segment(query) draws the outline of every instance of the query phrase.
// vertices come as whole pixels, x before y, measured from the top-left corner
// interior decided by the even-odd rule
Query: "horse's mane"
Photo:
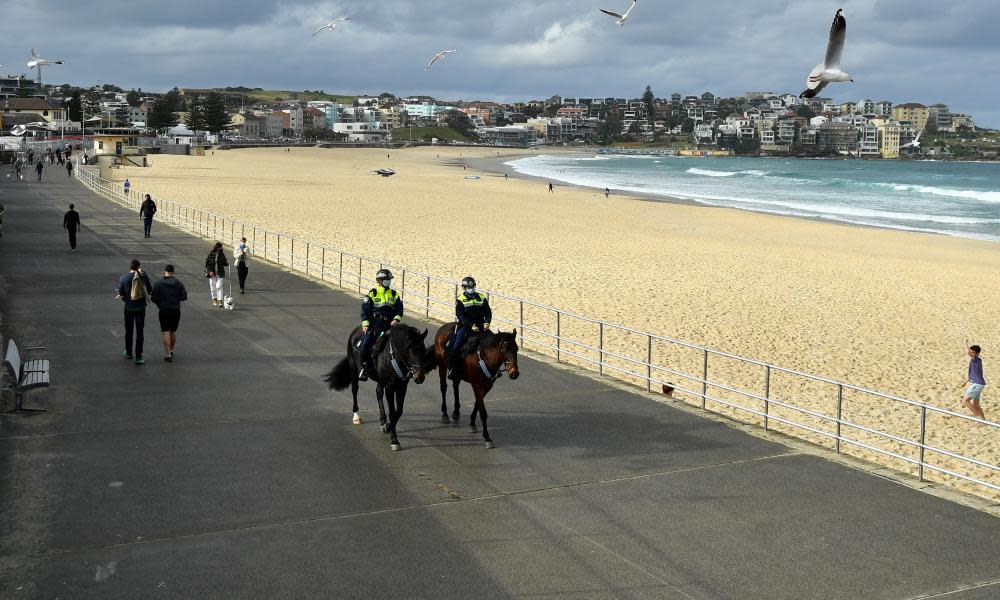
[[[516,335],[509,332],[504,332],[491,332],[491,335],[484,335],[480,337],[478,349],[483,350],[499,344],[505,341],[512,341],[516,346]]]

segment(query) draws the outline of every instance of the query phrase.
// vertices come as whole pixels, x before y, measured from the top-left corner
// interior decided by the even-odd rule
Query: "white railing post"
[[[843,385],[838,383],[837,411],[836,409],[836,421],[835,425],[836,429],[835,445],[837,454],[841,454],[841,428],[842,414],[843,392]]]

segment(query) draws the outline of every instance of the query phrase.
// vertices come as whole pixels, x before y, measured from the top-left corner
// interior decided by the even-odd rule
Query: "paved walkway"
[[[378,428],[372,386],[363,389],[364,426],[351,426],[349,395],[326,391],[320,375],[339,357],[344,338],[357,321],[358,300],[266,265],[252,264],[250,292],[232,313],[212,308],[200,271],[209,243],[155,224],[151,240],[143,239],[139,218],[49,170],[43,183],[0,184],[0,202],[8,207],[0,250],[0,306],[4,337],[13,336],[23,345],[46,345],[53,367],[52,387],[28,393],[27,404],[48,408],[44,415],[0,419],[0,598],[635,598],[902,599],[946,596],[949,600],[1000,598],[1000,519],[942,500],[551,366],[522,358],[519,381],[502,380],[489,399],[492,452],[464,426],[441,426],[436,382],[411,388],[399,434],[405,451],[392,453]],[[113,286],[134,255],[152,272],[169,260],[192,293],[182,317],[175,363],[164,364],[152,313],[144,367],[122,360],[121,305],[113,300]],[[60,219],[69,201],[76,203],[84,223],[78,254],[70,254]]]

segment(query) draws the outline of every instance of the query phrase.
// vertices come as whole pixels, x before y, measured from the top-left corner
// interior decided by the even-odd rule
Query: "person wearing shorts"
[[[980,357],[981,347],[977,345],[969,345],[966,342],[966,353],[970,358],[967,378],[962,387],[966,387],[963,402],[973,415],[981,419],[985,419],[985,415],[980,405],[981,394],[986,384],[983,372],[983,368],[982,361]]]
[[[187,291],[184,285],[174,275],[174,268],[171,263],[164,266],[164,277],[155,283],[152,289],[151,300],[159,309],[159,319],[165,353],[164,361],[172,363],[176,341],[176,334],[179,324],[181,313],[181,302],[187,301]]]

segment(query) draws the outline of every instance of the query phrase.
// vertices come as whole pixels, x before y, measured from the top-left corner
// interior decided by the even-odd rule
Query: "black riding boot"
[[[461,381],[462,372],[461,371],[463,355],[461,349],[457,349],[449,356],[449,367],[450,371],[448,377],[453,381]]]

